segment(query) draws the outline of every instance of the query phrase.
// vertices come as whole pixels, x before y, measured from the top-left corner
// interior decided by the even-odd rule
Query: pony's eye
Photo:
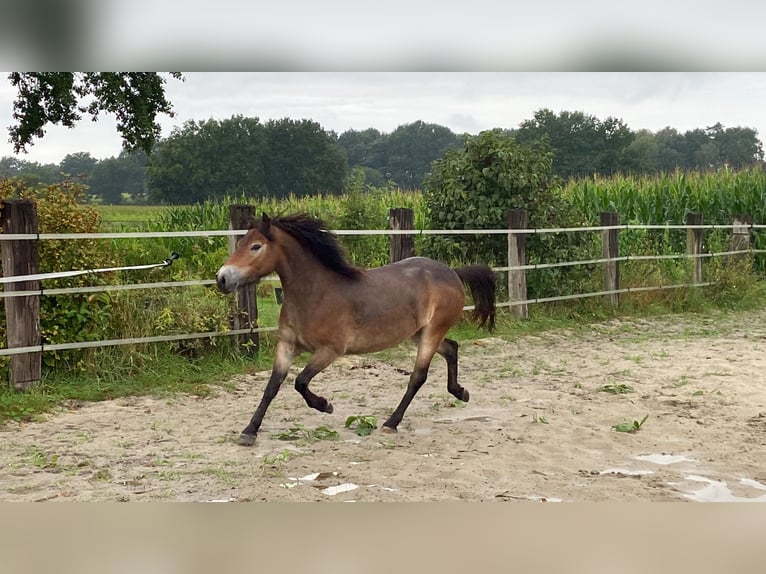
[[[258,251],[262,246],[262,244],[261,244],[256,243],[251,246],[251,250],[254,251]]]

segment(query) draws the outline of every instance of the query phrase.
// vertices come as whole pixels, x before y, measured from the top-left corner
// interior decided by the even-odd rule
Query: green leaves
[[[626,423],[621,423],[612,427],[616,432],[630,433],[632,434],[638,432],[642,427],[645,422],[648,418],[646,414],[640,422],[635,420],[631,423],[625,422]]]
[[[273,435],[273,437],[279,440],[292,441],[300,441],[309,443],[321,440],[333,440],[337,439],[339,435],[337,431],[333,430],[326,426],[320,426],[313,429],[309,429],[297,424],[284,431]]]
[[[349,416],[344,423],[345,428],[352,428],[358,436],[367,436],[374,430],[377,428],[377,417],[370,415],[356,415],[354,416]]]
[[[320,426],[313,429],[309,429],[301,425],[297,424],[292,426],[287,430],[271,435],[276,439],[280,440],[297,441],[308,443],[315,442],[321,440],[334,440],[338,438],[338,432],[326,426]]]
[[[125,72],[53,73],[15,72],[8,75],[11,85],[17,88],[18,94],[14,104],[14,119],[17,123],[9,128],[10,140],[13,144],[15,154],[25,150],[34,138],[43,137],[45,127],[49,124],[59,124],[71,128],[86,112],[95,120],[101,111],[116,115],[118,131],[122,134],[124,148],[128,150],[143,150],[149,154],[160,134],[160,127],[156,119],[158,114],[172,115],[172,107],[165,97],[164,88],[165,79],[156,72]],[[170,73],[176,79],[183,79],[180,73]],[[87,104],[81,103],[91,97]]]

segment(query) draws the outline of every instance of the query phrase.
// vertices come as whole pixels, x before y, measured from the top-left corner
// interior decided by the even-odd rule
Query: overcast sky
[[[186,74],[184,83],[169,78],[166,92],[176,111],[176,118],[161,117],[164,136],[187,120],[222,119],[239,114],[264,120],[286,118],[315,120],[326,129],[340,133],[346,130],[374,128],[386,133],[403,124],[421,120],[446,126],[454,131],[474,133],[495,127],[514,128],[542,107],[560,111],[582,111],[602,119],[611,116],[622,119],[632,130],[645,129],[656,131],[668,126],[684,131],[720,123],[727,127],[754,127],[763,141],[766,125],[766,73],[727,72],[723,73],[695,72],[684,73],[536,72],[314,72],[302,73],[196,72]],[[42,163],[58,163],[66,154],[84,151],[101,160],[119,154],[121,145],[113,117],[105,116],[95,123],[86,118],[73,129],[52,127],[19,158]],[[14,155],[6,130],[12,122],[12,104],[15,94],[4,72],[0,84],[0,126],[3,130],[0,156]]]

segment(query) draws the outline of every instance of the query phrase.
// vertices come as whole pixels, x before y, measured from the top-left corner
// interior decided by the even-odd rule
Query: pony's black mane
[[[290,235],[296,240],[327,268],[347,278],[356,279],[361,276],[361,270],[354,266],[347,260],[335,234],[329,231],[323,221],[306,214],[295,214],[260,220],[256,220],[253,224],[266,238],[273,239],[270,228],[275,227]]]

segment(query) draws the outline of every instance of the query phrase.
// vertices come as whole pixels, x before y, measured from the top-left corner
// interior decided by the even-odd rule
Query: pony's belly
[[[361,354],[375,352],[384,350],[396,345],[401,342],[410,339],[419,330],[419,326],[414,320],[407,323],[398,323],[380,324],[370,328],[357,330],[348,338],[346,349],[346,354]]]
[[[379,352],[390,348],[410,338],[412,336],[408,336],[388,341],[355,341],[347,347],[345,354],[358,355]]]
[[[413,312],[404,313],[388,312],[379,314],[368,314],[361,318],[349,313],[340,313],[324,316],[319,320],[312,321],[311,325],[289,323],[287,330],[301,349],[312,353],[324,348],[331,349],[339,355],[350,354],[363,354],[384,350],[412,337],[424,325]]]

